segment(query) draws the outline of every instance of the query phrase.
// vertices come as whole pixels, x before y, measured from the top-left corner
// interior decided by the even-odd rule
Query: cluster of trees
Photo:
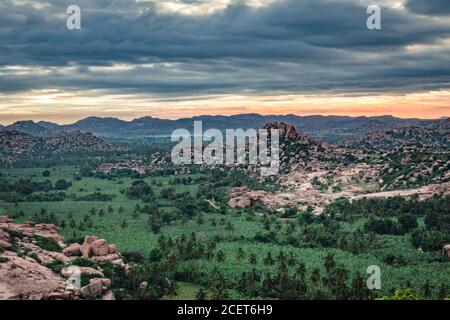
[[[277,215],[273,215],[265,214],[262,219],[265,232],[259,232],[250,240],[258,242],[269,243],[275,243],[281,245],[290,245],[296,247],[335,248],[354,253],[363,253],[378,246],[374,232],[368,232],[360,228],[349,229],[343,227],[343,223],[335,219],[331,219],[325,215],[315,216],[309,210],[302,212],[295,209],[288,209],[288,214],[291,218],[289,222],[282,223],[278,220]]]
[[[400,197],[396,197],[384,199],[364,199],[351,202],[345,199],[341,199],[328,206],[325,211],[325,215],[335,218],[337,220],[352,222],[356,219],[369,217],[364,226],[364,230],[378,234],[402,235],[411,234],[411,243],[416,247],[428,251],[434,251],[441,250],[443,245],[450,242],[450,197],[433,198],[422,201],[418,201],[417,197],[409,200]],[[423,219],[425,226],[419,226],[419,219]]]
[[[153,189],[149,184],[142,180],[137,180],[133,181],[131,186],[126,190],[126,195],[131,199],[141,199],[145,201],[151,201],[154,197],[154,193]]]
[[[277,258],[277,271],[274,276],[269,272],[263,273],[254,268],[251,271],[243,273],[237,287],[241,292],[250,297],[260,297],[282,299],[335,299],[346,300],[351,299],[364,300],[373,298],[373,293],[367,289],[365,278],[360,275],[351,276],[349,271],[345,267],[337,265],[333,256],[329,254],[325,257],[324,264],[325,273],[322,273],[318,268],[308,271],[303,262],[290,259],[281,251]],[[269,260],[269,255],[265,260]]]
[[[46,195],[34,195],[33,197],[25,198],[36,192],[45,192],[66,190],[72,186],[71,182],[64,179],[57,180],[53,186],[51,180],[39,181],[34,181],[30,179],[21,179],[11,182],[0,178],[0,199],[10,202],[29,201],[41,201],[40,197],[51,200],[41,200],[44,201],[60,201],[59,198],[63,197],[63,193],[58,193]]]

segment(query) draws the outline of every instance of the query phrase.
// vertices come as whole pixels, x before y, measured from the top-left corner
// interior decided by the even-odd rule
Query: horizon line
[[[140,119],[147,118],[158,119],[156,120],[174,121],[204,117],[222,117],[229,118],[237,116],[243,116],[247,115],[251,116],[270,117],[270,116],[277,117],[282,117],[293,116],[301,118],[314,117],[329,117],[352,118],[370,118],[391,117],[396,119],[409,120],[418,120],[431,121],[444,120],[450,117],[446,115],[443,115],[437,118],[430,118],[408,117],[395,116],[391,114],[384,114],[368,116],[366,115],[349,115],[327,114],[318,114],[300,115],[292,113],[284,114],[271,114],[249,113],[238,113],[229,115],[219,114],[210,114],[194,115],[190,117],[166,118],[160,117],[156,117],[149,115],[139,117],[129,120],[120,117],[108,116],[99,116],[95,115],[82,117],[70,123],[60,124],[62,123],[55,122],[48,120],[33,120],[29,119],[17,120],[11,123],[6,124],[0,121],[0,124],[6,127],[14,124],[18,122],[25,122],[30,121],[34,123],[45,122],[56,124],[61,126],[66,125],[71,125],[83,120],[91,118],[106,119],[114,119],[126,122],[131,122]]]

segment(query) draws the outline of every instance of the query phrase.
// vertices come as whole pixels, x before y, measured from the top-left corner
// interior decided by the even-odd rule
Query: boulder
[[[16,256],[8,256],[8,261],[4,263],[0,264],[0,300],[19,299],[31,300],[44,299],[48,298],[51,293],[59,289],[64,288],[64,279],[59,275],[55,273],[47,267],[41,265],[34,260],[27,257],[23,258]],[[18,267],[13,268],[13,264]]]
[[[106,254],[108,255],[100,256],[92,256],[91,259],[94,262],[111,262],[120,258],[117,254]]]
[[[90,285],[85,286],[80,289],[80,292],[83,298],[88,299],[94,299],[98,298],[102,296],[102,283],[100,282],[95,282],[93,283],[88,284]]]
[[[0,216],[0,223],[12,223],[13,221],[13,219],[12,219],[7,216]]]
[[[102,286],[108,288],[112,287],[111,286],[111,280],[107,278],[92,278],[94,279],[90,279],[89,282],[90,284],[101,283]]]
[[[117,260],[113,260],[112,263],[123,268],[126,268],[126,264],[124,263],[123,259],[115,259]]]
[[[99,239],[98,238],[94,236],[86,236],[82,245],[80,249],[80,251],[83,257],[89,258],[92,254],[92,243]]]
[[[116,245],[114,244],[109,244],[108,247],[108,253],[111,254],[112,254],[116,253],[117,249]]]
[[[0,228],[0,240],[2,240],[9,241],[10,237],[8,233],[3,231]]]
[[[8,249],[13,245],[8,242],[4,240],[0,240],[0,248],[7,249]]]
[[[108,255],[109,251],[109,248],[107,243],[106,240],[102,239],[98,239],[93,242],[91,247],[92,249],[92,255],[95,256],[103,256]]]
[[[77,243],[74,243],[64,249],[63,252],[66,256],[80,256],[81,254],[81,250],[80,252],[81,246],[81,245]]]
[[[84,240],[84,244],[85,243],[91,244],[98,239],[98,237],[94,236],[86,236]]]
[[[80,248],[80,253],[81,253],[83,257],[88,258],[92,255],[92,251],[91,244],[85,242]]]

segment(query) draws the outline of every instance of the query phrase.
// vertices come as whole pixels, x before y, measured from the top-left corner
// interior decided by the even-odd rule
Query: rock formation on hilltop
[[[13,163],[20,159],[27,159],[44,158],[49,155],[69,153],[98,153],[121,152],[126,152],[128,148],[112,145],[90,133],[73,132],[67,133],[59,133],[55,135],[39,136],[35,136],[17,131],[13,130],[0,130],[0,162],[9,163]]]
[[[420,147],[437,148],[450,147],[450,127],[449,120],[445,120],[431,127],[422,127],[414,126],[400,127],[389,130],[382,130],[369,133],[364,136],[364,137],[351,141],[348,145],[356,147],[362,147],[381,150],[396,150],[404,148],[416,148]]]
[[[281,166],[280,171],[285,173],[294,171],[303,168],[308,168],[316,170],[324,168],[331,164],[342,163],[347,163],[361,158],[364,156],[362,152],[356,149],[352,149],[330,145],[322,141],[317,141],[311,138],[307,135],[301,132],[297,131],[294,125],[281,122],[272,122],[264,125],[264,129],[276,129],[280,130],[280,160]]]
[[[86,236],[82,245],[76,243],[66,246],[64,238],[57,234],[59,230],[54,224],[36,224],[30,221],[22,224],[16,224],[8,217],[0,216],[0,300],[11,299],[30,299],[34,300],[47,299],[65,300],[70,299],[101,299],[105,300],[114,299],[111,287],[111,279],[105,277],[104,272],[98,265],[107,263],[127,271],[128,267],[116,251],[116,246],[94,236]],[[81,282],[79,287],[69,281],[77,271]],[[76,266],[78,259],[83,259],[93,266]]]

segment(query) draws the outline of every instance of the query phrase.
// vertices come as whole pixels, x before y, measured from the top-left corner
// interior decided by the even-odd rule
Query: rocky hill
[[[89,132],[99,136],[125,136],[134,137],[154,135],[170,135],[175,129],[184,128],[192,131],[194,121],[202,121],[204,129],[215,128],[220,130],[231,129],[238,129],[261,128],[265,123],[274,122],[291,123],[303,132],[317,139],[333,142],[352,137],[358,137],[370,131],[391,129],[400,126],[431,126],[437,121],[416,119],[403,119],[390,116],[363,117],[329,116],[265,115],[251,114],[241,114],[229,116],[199,116],[174,120],[145,117],[139,118],[129,121],[113,118],[89,117],[67,125],[60,125],[49,122],[18,121],[6,128],[36,135],[52,134],[64,131],[70,132],[74,131]]]
[[[337,164],[349,164],[363,158],[364,154],[357,149],[353,149],[331,145],[323,141],[318,141],[311,138],[307,135],[297,130],[293,124],[289,124],[282,122],[272,122],[264,125],[264,129],[278,129],[280,132],[280,159],[282,172],[291,172],[299,169],[314,170],[321,170],[326,167],[333,167]]]
[[[230,195],[230,207],[243,207],[258,205],[275,210],[288,206],[293,206],[305,210],[310,206],[318,215],[326,205],[341,197],[350,199],[378,197],[401,196],[408,197],[416,195],[424,199],[440,194],[448,194],[448,187],[450,180],[450,150],[448,146],[448,128],[444,126],[444,122],[437,126],[428,128],[412,127],[400,128],[371,134],[357,144],[340,147],[315,140],[296,130],[293,125],[280,122],[268,123],[264,128],[275,128],[281,131],[280,149],[281,169],[277,179],[280,186],[278,192],[272,193],[261,190],[252,190],[246,187],[233,189]],[[255,176],[259,180],[263,183],[263,179]]]
[[[17,131],[13,130],[0,130],[0,161],[5,162],[13,162],[21,157],[31,158],[35,156],[41,157],[49,154],[53,155],[67,153],[96,153],[123,152],[128,149],[112,145],[90,133],[73,132],[67,133],[63,132],[55,135],[41,136],[35,136]]]
[[[83,244],[74,243],[68,246],[65,243],[64,238],[58,235],[59,228],[51,224],[37,224],[30,222],[19,224],[14,223],[12,219],[0,215],[0,300],[18,299],[31,300],[48,299],[46,300],[92,299],[113,300],[112,281],[106,274],[106,267],[118,270],[123,270],[124,275],[128,272],[129,266],[125,264],[120,254],[116,252],[116,246],[94,236],[86,236]]]
[[[427,127],[409,126],[396,128],[388,130],[381,130],[368,133],[363,137],[350,142],[349,145],[357,147],[386,150],[392,150],[407,147],[430,147],[435,148],[450,147],[450,120],[446,119],[436,123],[435,125]]]

